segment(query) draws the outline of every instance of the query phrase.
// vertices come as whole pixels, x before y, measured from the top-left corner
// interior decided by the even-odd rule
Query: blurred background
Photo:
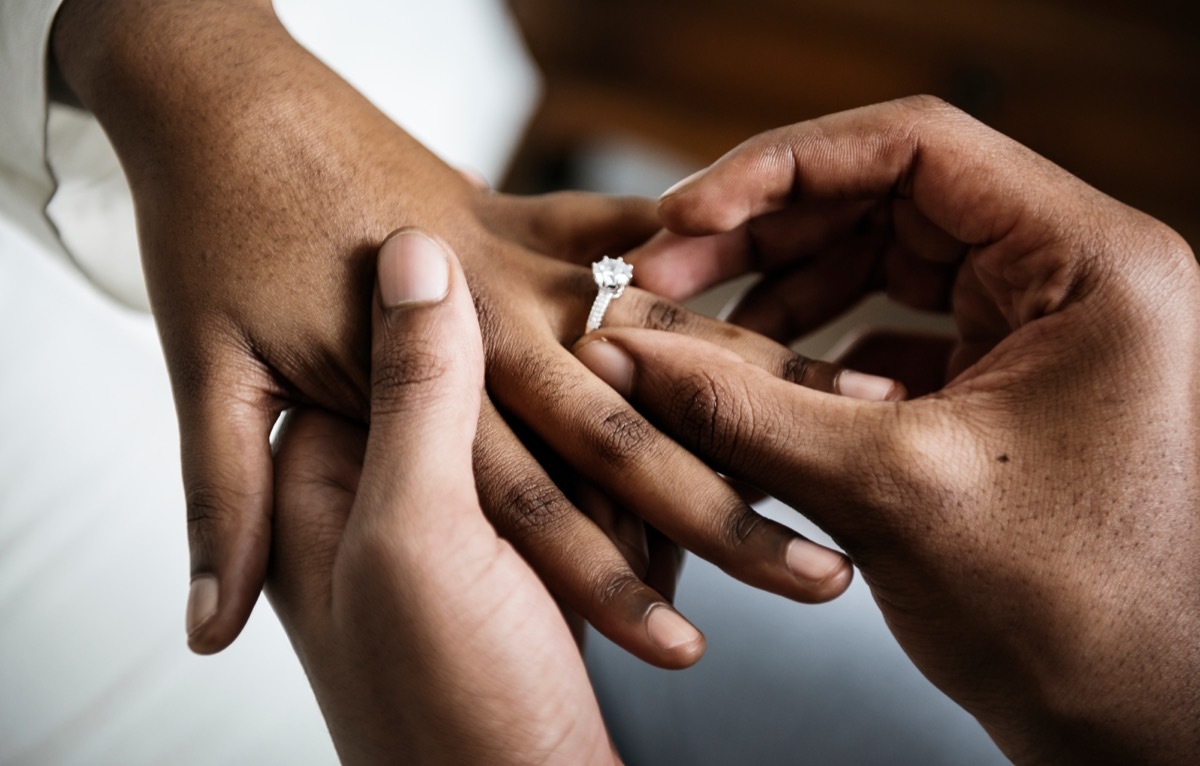
[[[589,150],[617,139],[647,144],[698,166],[707,164],[747,137],[764,130],[832,112],[920,93],[937,95],[1055,161],[1098,188],[1169,223],[1193,242],[1200,233],[1200,63],[1200,12],[1187,0],[802,0],[508,0],[512,13],[544,78],[543,96],[503,184],[512,190],[531,191],[578,182],[580,163]]]
[[[499,188],[525,194],[570,187],[653,196],[757,132],[830,112],[917,93],[937,94],[1047,156],[1099,188],[1170,223],[1195,245],[1200,241],[1200,62],[1194,4],[1159,0],[907,0],[396,0],[277,0],[279,13],[294,35],[449,163],[478,171]],[[0,764],[332,763],[335,758],[300,668],[267,604],[260,604],[242,638],[217,658],[188,655],[182,629],[188,570],[174,413],[139,269],[131,203],[118,165],[102,134],[87,116],[55,108],[50,124],[51,163],[61,184],[50,211],[74,262],[55,257],[22,233],[21,222],[0,219],[0,585]],[[616,741],[629,764],[984,764],[1005,762],[973,720],[923,680],[896,646],[862,582],[833,604],[808,608],[745,587],[693,557],[685,569],[678,605],[709,637],[708,655],[695,669],[673,673],[648,668],[593,634],[588,662]],[[810,355],[833,355],[868,325],[945,329],[943,318],[898,310],[882,299],[873,299],[798,346]],[[788,508],[769,501],[760,510],[818,539],[826,539]],[[700,297],[694,306],[716,314],[738,285]]]

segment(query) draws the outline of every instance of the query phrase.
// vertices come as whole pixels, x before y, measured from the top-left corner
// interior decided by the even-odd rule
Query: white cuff
[[[55,181],[47,163],[46,134],[48,111],[47,65],[51,28],[57,11],[63,0],[4,0],[0,5],[0,72],[4,73],[0,80],[0,213],[10,218],[46,247],[59,252],[65,251],[55,228],[44,212],[55,190]]]

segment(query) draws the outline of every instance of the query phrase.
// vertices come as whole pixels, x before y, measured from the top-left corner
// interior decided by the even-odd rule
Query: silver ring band
[[[633,266],[624,262],[622,257],[613,259],[605,255],[601,260],[592,264],[593,276],[598,288],[598,292],[587,319],[585,334],[599,328],[611,301],[620,297],[632,278]]]

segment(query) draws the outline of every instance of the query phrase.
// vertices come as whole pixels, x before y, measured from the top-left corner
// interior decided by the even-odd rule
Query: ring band
[[[632,278],[633,266],[624,262],[623,257],[611,258],[605,255],[601,260],[592,264],[593,276],[598,288],[598,292],[587,319],[585,334],[599,328],[611,301],[620,297]]]

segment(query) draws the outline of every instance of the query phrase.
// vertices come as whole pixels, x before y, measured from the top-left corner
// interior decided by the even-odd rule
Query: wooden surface
[[[1196,246],[1200,241],[1200,27],[1190,3],[1152,1],[877,0],[509,0],[515,16],[546,79],[545,96],[511,172],[507,186],[524,192],[552,187],[575,150],[605,136],[635,136],[702,162],[711,161],[753,133],[827,113],[917,93],[936,93],[1047,156],[1103,190],[1172,224]]]

